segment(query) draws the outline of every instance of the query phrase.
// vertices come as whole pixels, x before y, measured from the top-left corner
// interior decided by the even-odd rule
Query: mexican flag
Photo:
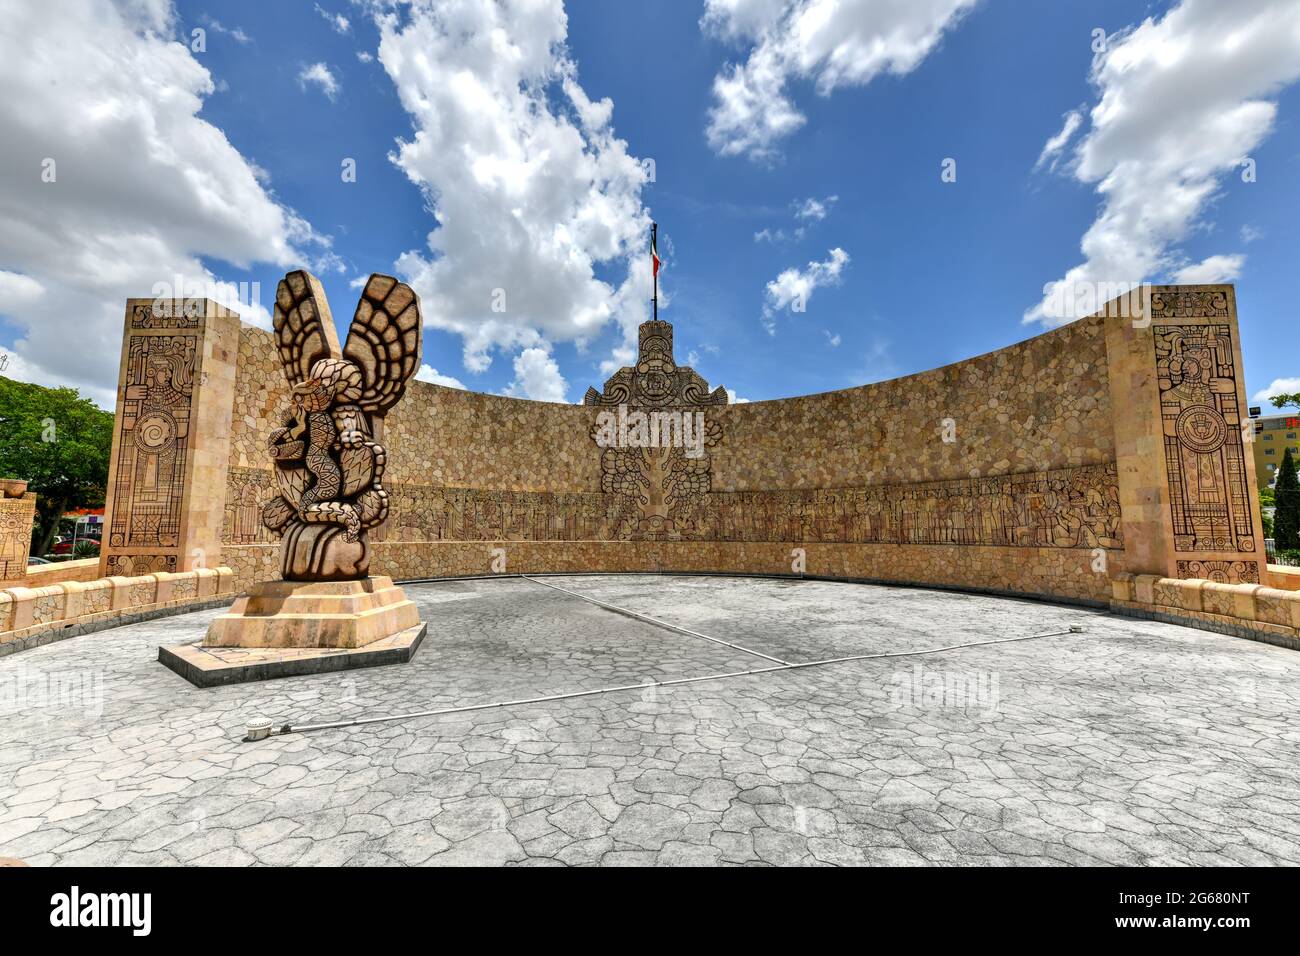
[[[652,260],[652,276],[656,277],[661,266],[661,260],[657,251],[657,226],[652,232],[652,242],[651,246]]]

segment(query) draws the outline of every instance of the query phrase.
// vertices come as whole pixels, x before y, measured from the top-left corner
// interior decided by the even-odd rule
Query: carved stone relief
[[[35,512],[36,494],[19,492],[14,496],[0,493],[0,582],[25,582]],[[26,485],[22,482],[14,482],[15,485]]]
[[[627,540],[629,533],[656,534],[659,540],[779,541],[1068,548],[1122,547],[1116,466],[1109,464],[1071,469],[929,483],[802,491],[711,492],[688,480],[667,517],[673,525],[648,516],[631,491],[616,490],[597,494],[510,492],[404,485],[389,490],[391,502],[390,539],[404,541],[546,540],[550,541]],[[645,492],[645,473],[634,469],[628,482],[639,495]],[[227,518],[227,539],[231,544],[234,522]],[[658,469],[667,478],[672,470]]]
[[[1172,288],[1174,289],[1153,289],[1151,296],[1151,310],[1154,318],[1227,318],[1231,315],[1228,294],[1225,290]]]
[[[1165,456],[1175,552],[1255,552],[1256,546],[1242,432],[1242,410],[1239,406],[1231,328],[1226,324],[1203,325],[1164,325],[1154,330]]]
[[[1067,548],[1122,547],[1117,474],[1113,464],[1051,471],[924,483],[808,491],[714,493],[709,496],[712,523],[708,536],[725,541],[757,541],[774,540],[904,544]]]
[[[727,404],[727,393],[721,386],[710,392],[706,381],[689,367],[678,366],[674,360],[672,324],[654,319],[639,326],[638,364],[618,370],[599,393],[590,387],[584,399],[586,405],[619,407],[619,427],[613,430],[599,420],[589,433],[601,450],[601,491],[622,498],[624,514],[613,534],[618,540],[696,540],[706,536],[708,525],[706,498],[711,489],[711,456],[707,450],[722,441],[722,425],[706,419],[704,409]],[[642,438],[628,442],[627,410],[638,419]],[[605,441],[605,433],[617,431],[618,442]],[[661,434],[676,435],[674,440],[660,442]]]
[[[673,329],[671,323],[658,319],[640,324],[637,365],[620,368],[606,382],[601,393],[590,387],[584,398],[584,404],[612,406],[624,405],[657,408],[684,406],[695,407],[728,404],[726,389],[719,387],[710,392],[706,381],[691,368],[676,365],[673,353]]]
[[[190,453],[191,425],[200,335],[195,331],[199,320],[181,315],[157,315],[147,303],[134,306],[129,324],[119,428],[119,450],[114,472],[114,519],[111,526],[106,566],[108,574],[129,576],[158,571],[177,571],[187,457]],[[153,330],[162,334],[130,335],[130,330]]]
[[[1236,584],[1259,584],[1260,580],[1258,563],[1254,561],[1200,560],[1193,561],[1179,560],[1177,564],[1177,576],[1181,579],[1204,579],[1221,583]]]

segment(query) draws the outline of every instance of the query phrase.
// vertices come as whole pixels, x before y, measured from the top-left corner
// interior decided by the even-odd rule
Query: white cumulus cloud
[[[1183,266],[1171,277],[1174,284],[1213,284],[1234,281],[1240,274],[1245,257],[1241,255],[1226,255],[1220,254],[1210,256],[1200,262]]]
[[[1047,141],[1035,165],[1035,169],[1048,165],[1050,169],[1055,169],[1059,156],[1082,124],[1083,116],[1081,110],[1071,110],[1065,116],[1061,130]]]
[[[1270,411],[1274,410],[1270,401],[1272,397],[1284,394],[1293,394],[1300,393],[1300,377],[1277,378],[1267,387],[1257,392],[1250,401],[1254,404],[1267,407]]]
[[[1075,148],[1068,170],[1081,183],[1094,184],[1102,199],[1100,213],[1081,241],[1084,261],[1045,288],[1043,301],[1026,311],[1025,321],[1055,326],[1079,317],[1059,304],[1077,300],[1070,290],[1105,284],[1114,292],[1184,268],[1175,247],[1198,227],[1223,178],[1237,170],[1273,129],[1279,91],[1300,77],[1300,4],[1292,0],[1184,0],[1158,19],[1150,18],[1107,39],[1105,50],[1094,58],[1090,76],[1099,98],[1088,115],[1088,130]],[[1215,256],[1185,270],[1186,275],[1236,275],[1242,256]],[[1043,150],[1048,157],[1060,133]]]
[[[468,388],[459,379],[443,374],[425,362],[420,368],[414,377],[418,380],[461,390]]]
[[[850,260],[849,254],[837,246],[829,251],[829,258],[824,261],[810,261],[804,269],[792,267],[783,271],[766,285],[763,312],[763,323],[769,334],[775,334],[775,318],[777,313],[787,308],[803,312],[814,290],[819,287],[838,284],[843,270]]]
[[[335,100],[341,87],[334,75],[326,64],[321,61],[304,67],[300,71],[298,77],[300,86],[305,90],[310,86],[317,86],[331,102]]]
[[[515,380],[505,389],[505,395],[549,402],[566,402],[567,384],[555,360],[545,347],[532,347],[523,350],[514,359]]]
[[[347,34],[350,30],[350,21],[346,16],[326,10],[318,4],[314,4],[314,9],[331,27],[334,31],[342,35]]]
[[[645,319],[651,284],[647,250],[650,220],[640,198],[648,174],[613,131],[611,100],[591,101],[578,81],[576,66],[566,53],[567,20],[561,0],[468,0],[436,5],[422,0],[405,7],[406,16],[379,13],[379,60],[393,82],[416,130],[391,158],[424,193],[437,222],[424,249],[410,250],[398,259],[397,268],[420,294],[427,323],[462,336],[465,368],[478,372],[490,366],[493,350],[526,350],[528,369],[553,341],[587,342],[613,320],[621,327],[621,346],[610,362],[626,364],[639,322]]]
[[[811,197],[795,204],[795,218],[801,220],[819,221],[826,218],[830,209],[838,200],[838,195],[830,195],[821,200]]]
[[[10,370],[41,384],[79,386],[110,407],[117,376],[125,298],[152,295],[159,285],[216,283],[204,261],[220,261],[243,269],[257,261],[288,267],[312,262],[308,249],[329,242],[313,233],[308,224],[269,195],[259,169],[232,146],[221,130],[200,117],[204,99],[214,88],[212,77],[185,45],[171,39],[174,15],[169,3],[156,0],[61,0],[58,18],[40,4],[8,4],[0,48],[0,222],[0,314],[20,329]],[[252,321],[266,321],[266,309],[242,306],[221,288],[216,296]]]
[[[791,214],[797,225],[788,233],[784,227],[773,228],[767,227],[755,232],[753,237],[755,242],[783,243],[791,240],[798,241],[805,237],[811,225],[826,219],[831,209],[838,200],[838,195],[829,195],[820,200],[814,197],[791,202]]]
[[[715,78],[706,134],[711,148],[723,155],[746,155],[755,160],[768,160],[776,154],[778,142],[802,126],[806,121],[786,90],[791,79],[811,81],[820,95],[829,95],[838,87],[865,85],[883,72],[902,76],[914,70],[977,0],[706,0],[701,26],[708,33],[750,47],[745,62],[728,64]]]

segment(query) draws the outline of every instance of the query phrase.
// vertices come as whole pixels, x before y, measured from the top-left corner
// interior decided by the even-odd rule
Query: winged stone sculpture
[[[382,482],[387,454],[381,442],[383,417],[402,397],[407,382],[421,364],[422,322],[418,299],[410,287],[389,276],[372,273],[364,288],[342,350],[320,281],[306,271],[289,272],[277,286],[273,326],[277,347],[291,390],[291,401],[268,442],[279,494],[262,508],[264,526],[281,537],[282,575],[285,580],[307,582],[361,580],[369,575],[370,549],[366,533],[386,521],[390,505]]]

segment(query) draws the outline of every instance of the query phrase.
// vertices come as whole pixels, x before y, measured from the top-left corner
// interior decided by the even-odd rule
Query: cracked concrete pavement
[[[216,610],[90,634],[0,659],[0,855],[38,864],[135,865],[495,865],[906,864],[911,865],[1300,864],[1300,653],[1263,644],[1085,609],[985,596],[851,584],[711,577],[574,575],[546,581],[788,661],[924,649],[1083,627],[1083,633],[908,657],[872,660],[278,737],[255,744],[240,741],[250,713],[296,724],[393,714],[771,666],[759,657],[631,619],[536,583],[514,578],[407,586],[430,628],[419,655],[407,665],[198,691],[156,661],[157,645],[199,639]]]

